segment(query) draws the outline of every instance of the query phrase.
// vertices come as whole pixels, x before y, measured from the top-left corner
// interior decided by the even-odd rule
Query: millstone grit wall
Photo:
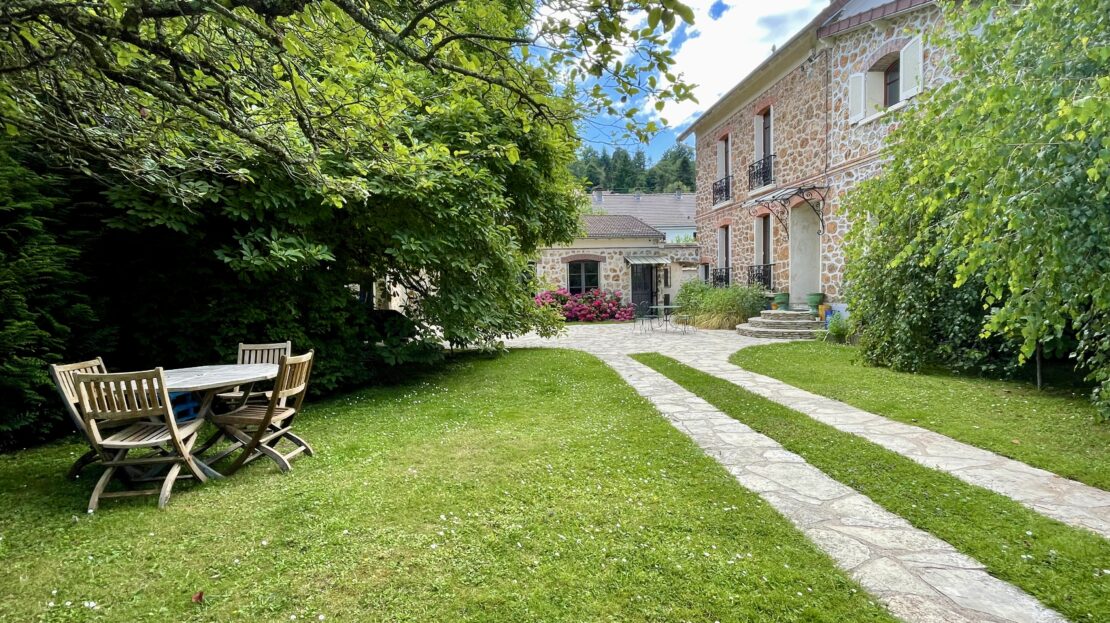
[[[811,210],[807,204],[796,199],[786,206],[758,201],[786,188],[805,186],[827,186],[821,212],[825,227],[819,241],[821,288],[831,303],[843,301],[844,238],[851,224],[840,210],[845,194],[858,182],[880,171],[883,141],[896,122],[896,114],[879,115],[856,124],[848,120],[848,76],[871,69],[877,62],[901,49],[913,36],[942,27],[939,9],[929,7],[864,26],[826,40],[804,60],[709,131],[697,133],[697,224],[702,263],[717,267],[718,228],[729,225],[734,280],[745,280],[747,266],[760,263],[756,257],[757,218],[771,215],[775,291],[787,291],[790,281],[789,210]],[[747,168],[755,159],[754,117],[769,107],[773,110],[775,169],[775,187],[749,192]],[[713,184],[717,178],[716,142],[727,133],[730,139],[731,200],[713,206]],[[952,78],[943,52],[924,38],[924,88],[933,88]]]

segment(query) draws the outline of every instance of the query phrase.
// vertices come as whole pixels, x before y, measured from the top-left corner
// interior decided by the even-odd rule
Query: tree
[[[1065,344],[1072,333],[1079,339],[1072,352],[1099,385],[1093,396],[1105,417],[1110,417],[1110,241],[1110,53],[1110,0],[1079,0],[1067,3],[1033,0],[1016,5],[994,0],[976,4],[947,2],[943,7],[952,32],[939,42],[953,53],[951,63],[957,79],[938,89],[904,112],[889,139],[889,163],[878,177],[860,185],[847,201],[847,210],[856,224],[850,245],[849,282],[857,317],[869,324],[881,313],[889,317],[911,297],[887,277],[877,280],[878,271],[914,271],[946,277],[944,297],[970,297],[979,313],[959,315],[976,332],[1015,342],[1020,360],[1032,356],[1040,344]],[[936,338],[927,331],[911,336],[918,349]],[[891,290],[885,297],[866,292],[865,283]]]
[[[581,201],[567,170],[578,140],[573,129],[585,106],[607,106],[611,94],[648,93],[675,100],[690,97],[681,79],[662,87],[653,74],[670,72],[672,60],[665,36],[690,9],[669,0],[638,3],[560,0],[535,5],[457,0],[378,2],[366,0],[112,0],[100,4],[70,0],[14,0],[0,5],[0,120],[10,133],[20,135],[111,188],[115,226],[189,231],[215,221],[228,222],[227,237],[210,241],[216,255],[246,278],[264,278],[336,263],[341,253],[364,263],[367,270],[402,283],[418,295],[413,315],[454,341],[468,343],[533,328],[542,320],[519,302],[529,299],[516,277],[538,243],[566,241],[574,234]],[[628,117],[628,132],[645,137],[655,128]],[[644,8],[648,24],[631,23],[630,10]]]
[[[87,297],[73,294],[74,288],[83,277],[73,269],[79,250],[59,239],[54,230],[62,208],[58,179],[36,173],[0,151],[0,403],[4,404],[0,418],[1,448],[7,447],[14,433],[30,430],[38,440],[53,434],[61,418],[42,417],[46,410],[62,413],[51,401],[54,391],[47,370],[48,364],[60,362],[64,353],[95,338],[93,326],[96,318]]]

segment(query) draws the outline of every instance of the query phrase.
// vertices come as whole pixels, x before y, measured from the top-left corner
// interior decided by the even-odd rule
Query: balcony
[[[713,183],[712,189],[713,197],[713,204],[716,205],[729,200],[731,197],[731,176],[726,176]]]
[[[774,183],[774,165],[775,155],[770,155],[752,164],[748,167],[749,190],[754,190]]]
[[[758,285],[769,291],[773,290],[773,270],[774,264],[751,265],[747,266],[747,281],[748,285]]]
[[[715,268],[710,271],[708,279],[709,286],[717,287],[728,287],[731,283],[731,268]]]

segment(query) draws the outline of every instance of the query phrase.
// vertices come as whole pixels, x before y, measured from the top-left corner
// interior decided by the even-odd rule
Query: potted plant
[[[815,315],[818,313],[818,308],[823,302],[825,296],[824,293],[818,292],[816,293],[811,293],[806,295],[806,301],[810,312]]]
[[[789,309],[790,296],[788,292],[775,293],[773,301],[775,309],[785,310]]]

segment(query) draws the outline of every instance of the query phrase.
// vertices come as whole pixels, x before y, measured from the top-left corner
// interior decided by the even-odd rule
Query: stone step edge
[[[748,318],[748,324],[756,328],[770,328],[801,330],[816,330],[825,328],[825,322],[817,320],[801,319],[794,320],[780,319],[772,320],[760,317]]]
[[[754,327],[746,323],[745,324],[737,325],[736,330],[738,334],[749,337],[777,339],[816,339],[817,330],[800,330],[778,329],[769,329]]]

